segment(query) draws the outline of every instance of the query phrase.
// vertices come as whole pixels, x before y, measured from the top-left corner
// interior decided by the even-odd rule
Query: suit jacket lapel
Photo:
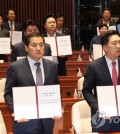
[[[120,68],[120,59],[118,57],[118,85],[120,85],[120,70],[119,72]]]
[[[28,81],[30,81],[31,85],[35,85],[35,83],[31,70],[29,63],[27,59],[28,58],[25,58],[22,63],[22,67],[24,71],[24,72],[26,75]]]
[[[112,84],[112,80],[111,77],[107,63],[105,59],[105,55],[100,62],[100,66],[99,67],[101,71],[102,73],[103,71],[103,74],[106,79],[109,85],[110,84],[111,85]]]

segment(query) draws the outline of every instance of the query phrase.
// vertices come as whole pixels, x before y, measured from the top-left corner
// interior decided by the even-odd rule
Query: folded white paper
[[[51,118],[55,116],[59,116],[60,117],[62,116],[61,105],[60,89],[60,85],[49,85],[45,86],[41,86],[33,87],[35,86],[25,87],[13,87],[13,92],[14,110],[14,119],[17,120],[24,118],[27,119],[32,119],[47,118]]]

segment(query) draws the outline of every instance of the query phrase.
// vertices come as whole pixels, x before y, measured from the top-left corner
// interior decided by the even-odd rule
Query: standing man
[[[102,118],[98,117],[98,104],[96,87],[99,86],[105,86],[114,85],[114,81],[111,79],[113,78],[112,71],[113,65],[112,67],[113,62],[115,63],[115,67],[117,72],[118,80],[117,79],[117,84],[120,85],[120,70],[119,72],[120,66],[120,61],[119,57],[120,53],[120,37],[118,32],[113,30],[109,30],[111,31],[107,31],[101,38],[101,43],[103,47],[104,53],[105,51],[105,56],[102,57],[94,61],[90,62],[86,71],[86,73],[84,77],[83,89],[82,92],[85,99],[88,103],[91,108],[92,120],[92,131],[95,132],[114,132],[119,131],[120,133],[120,117],[117,117],[117,120],[118,122],[115,121],[116,117],[105,118],[103,116]],[[109,110],[112,110],[112,106],[111,109]],[[98,124],[101,123],[101,125]],[[107,95],[106,98],[107,100]],[[109,93],[108,94],[109,96]]]
[[[1,14],[0,15],[0,38],[6,37],[10,37],[9,31],[7,29],[3,28],[2,24],[3,26],[3,20]],[[4,62],[8,62],[8,60],[7,55],[3,54],[0,54],[0,60],[3,60]]]
[[[18,23],[15,21],[16,17],[16,13],[14,9],[10,8],[11,9],[8,9],[6,13],[7,21],[3,23],[3,27],[8,30],[11,31],[22,31],[22,25]]]
[[[39,29],[39,25],[34,21],[30,19],[28,19],[23,25],[23,31],[24,37],[23,42],[18,43],[14,45],[13,44],[11,58],[11,62],[13,62],[17,60],[17,57],[23,57],[27,55],[27,53],[25,49],[25,41],[24,40],[26,37],[27,36],[32,33],[34,32],[35,33],[40,33]],[[51,56],[51,49],[49,44],[45,43],[45,49],[44,56]]]
[[[57,32],[56,31],[56,21],[54,15],[51,14],[47,15],[44,19],[44,25],[45,31],[42,35],[45,37],[53,37],[60,36],[64,36],[64,35]],[[58,56],[58,62],[59,76],[63,76],[66,75],[66,68],[65,63],[67,59],[67,57],[63,55],[62,56]]]
[[[58,75],[57,64],[49,60],[42,58],[42,57],[44,54],[44,38],[38,33],[33,33],[33,34],[28,35],[25,41],[25,48],[28,54],[26,58],[21,59],[15,62],[11,63],[8,69],[7,74],[5,89],[5,93],[4,95],[6,104],[7,104],[10,110],[14,113],[13,109],[14,105],[12,91],[12,87],[16,87],[33,86],[37,85],[36,77],[36,73],[35,73],[37,68],[35,64],[38,63],[40,64],[41,71],[42,75],[41,75],[40,79],[42,79],[43,85],[54,85],[59,84]],[[54,120],[50,118],[42,119],[37,119],[27,120],[23,118],[23,119],[16,121],[13,122],[13,133],[16,134],[53,134]],[[58,119],[57,115],[56,117],[55,115],[54,119]],[[29,94],[29,88],[28,90],[28,96]],[[27,95],[26,98],[27,100]]]
[[[57,13],[55,17],[56,19],[56,26],[57,24],[56,32],[67,35],[70,35],[71,34],[70,29],[69,29],[65,27],[64,26],[64,15],[59,13],[58,14]]]

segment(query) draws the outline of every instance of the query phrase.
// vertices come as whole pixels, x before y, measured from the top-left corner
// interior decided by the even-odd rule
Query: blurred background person
[[[3,22],[3,20],[1,14],[0,15],[0,38],[3,37],[10,37],[9,31],[7,29],[3,28],[3,24],[2,26]],[[8,62],[8,60],[7,55],[3,54],[0,54],[0,60],[3,60],[3,62]]]
[[[65,27],[64,26],[64,15],[61,13],[59,13],[55,15],[56,21],[56,32],[67,35],[70,35],[71,33],[70,29]]]
[[[108,29],[108,26],[105,24],[100,24],[99,27],[99,31],[100,35],[97,35],[93,37],[91,41],[89,50],[90,58],[93,59],[94,59],[93,54],[93,44],[101,45],[101,38]]]
[[[32,33],[40,33],[39,29],[39,25],[37,24],[38,23],[30,19],[28,19],[23,25],[23,42],[18,43],[14,45],[13,44],[11,58],[11,62],[13,62],[17,60],[17,57],[23,57],[27,55],[27,53],[25,49],[25,41],[24,40],[26,37],[27,36]],[[49,44],[45,43],[45,49],[44,56],[51,56],[51,49]]]

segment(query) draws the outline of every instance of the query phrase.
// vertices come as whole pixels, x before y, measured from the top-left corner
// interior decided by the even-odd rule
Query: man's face
[[[36,61],[38,61],[44,54],[44,43],[42,38],[40,37],[32,37],[30,40],[30,42],[28,46],[25,45],[25,49],[30,57],[32,59]]]
[[[110,12],[107,10],[105,10],[102,15],[103,19],[107,21],[109,21],[111,16]]]
[[[57,26],[58,28],[62,28],[63,27],[64,19],[63,17],[60,17],[56,19]]]
[[[99,33],[100,31],[100,36],[103,36],[106,31],[107,33],[108,28],[107,30],[107,27],[103,26],[104,27],[100,28]]]
[[[9,10],[7,17],[10,22],[13,22],[14,21],[16,16],[14,11],[13,10]]]
[[[56,22],[54,18],[51,17],[46,20],[46,24],[44,26],[47,32],[55,32],[56,30]]]
[[[0,27],[2,25],[3,21],[1,15],[0,18]]]
[[[29,27],[28,25],[25,31],[24,32],[25,37],[26,36],[32,33],[39,33],[39,30],[37,26],[33,25],[29,25]]]
[[[113,35],[109,37],[109,41],[108,44],[104,45],[103,44],[103,48],[105,52],[105,53],[109,59],[113,60],[114,61],[120,54],[120,37],[117,35]]]

